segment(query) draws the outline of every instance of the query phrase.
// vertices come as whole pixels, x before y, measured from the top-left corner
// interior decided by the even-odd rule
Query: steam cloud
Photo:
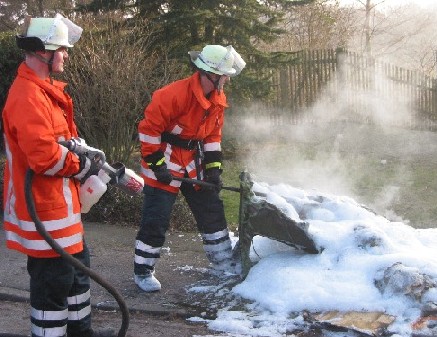
[[[353,88],[350,83],[330,83],[322,97],[311,107],[303,111],[302,115],[307,117],[297,124],[291,124],[288,117],[290,112],[283,111],[274,111],[259,104],[246,109],[244,114],[227,121],[226,131],[240,144],[239,148],[243,149],[238,155],[243,167],[253,174],[257,181],[264,181],[270,184],[284,183],[304,189],[316,189],[322,192],[352,197],[392,220],[408,222],[409,215],[404,204],[410,202],[408,208],[415,207],[414,203],[421,203],[420,199],[414,200],[414,195],[422,193],[412,189],[415,161],[424,160],[437,161],[437,136],[431,132],[414,130],[409,127],[416,123],[409,96],[401,86],[390,92],[384,92],[388,80],[376,69],[373,78],[373,83],[365,89]],[[428,227],[434,225],[426,219],[416,226]],[[334,84],[341,87],[337,90],[332,90]],[[272,120],[273,115],[281,117]]]

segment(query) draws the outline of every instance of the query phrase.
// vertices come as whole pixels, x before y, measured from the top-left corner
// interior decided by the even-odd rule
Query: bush
[[[0,68],[2,75],[0,78],[0,111],[2,111],[7,97],[8,92],[14,78],[15,78],[18,66],[22,62],[23,58],[22,53],[16,45],[15,40],[15,35],[9,32],[7,33],[0,33]],[[0,152],[4,153],[4,144],[3,137],[1,137],[0,144]],[[2,134],[3,132],[2,122],[0,127]]]
[[[15,39],[15,35],[10,32],[6,33],[0,33],[0,67],[2,75],[0,78],[0,108],[2,111],[6,99],[9,88],[12,83],[13,79],[15,78],[17,69],[23,58],[21,50],[16,46]]]
[[[75,106],[75,114],[80,136],[92,146],[103,150],[109,163],[119,161],[135,171],[139,172],[139,143],[137,135],[138,122],[142,119],[144,109],[150,101],[153,91],[183,76],[180,64],[168,61],[165,50],[150,52],[153,35],[153,29],[145,23],[120,22],[110,19],[105,19],[95,26],[94,21],[86,21],[79,23],[85,30],[80,40],[70,52],[70,59],[63,77],[69,84],[68,88]],[[141,217],[142,197],[131,197],[110,184],[107,192],[88,214],[84,215],[84,220],[102,222],[111,222],[139,224]],[[186,212],[184,206],[178,201],[175,206],[175,215],[172,219],[172,227],[186,228],[194,221],[189,221],[190,214]]]
[[[128,195],[114,186],[109,185],[107,193],[104,194],[97,204],[92,207],[89,213],[83,215],[83,220],[94,222],[103,222],[127,225],[132,226],[139,226],[141,218],[143,195],[132,197]],[[173,208],[170,224],[170,229],[181,231],[191,231],[196,230],[195,221],[191,211],[180,193]]]
[[[89,144],[104,151],[109,161],[120,161],[127,164],[132,156],[138,148],[137,126],[143,115],[144,108],[150,101],[153,91],[167,83],[181,77],[181,65],[167,61],[165,51],[149,52],[153,34],[151,27],[144,23],[137,23],[133,26],[108,19],[104,23],[100,22],[97,28],[92,21],[80,23],[84,28],[83,35],[75,47],[71,49],[69,63],[64,74],[64,78],[69,84],[68,89],[75,105],[75,115],[80,134]]]

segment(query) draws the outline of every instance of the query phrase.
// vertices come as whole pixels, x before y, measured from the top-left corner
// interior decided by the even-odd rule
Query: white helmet
[[[31,18],[26,31],[24,35],[17,37],[17,43],[19,47],[26,50],[35,51],[35,45],[30,43],[38,39],[42,42],[44,49],[42,50],[56,50],[61,47],[73,47],[73,44],[78,41],[82,33],[83,29],[75,24],[71,21],[60,14],[56,14],[55,18]],[[42,48],[40,43],[37,50]]]
[[[219,45],[208,45],[203,48],[202,52],[192,51],[188,53],[190,55],[191,61],[197,68],[202,70],[220,75],[235,76],[239,74],[245,66],[246,64],[240,55],[235,50],[231,45],[226,47]]]

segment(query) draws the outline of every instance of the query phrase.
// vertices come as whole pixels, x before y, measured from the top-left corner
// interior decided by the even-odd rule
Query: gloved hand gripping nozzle
[[[84,155],[96,164],[99,169],[103,167],[106,162],[106,157],[103,151],[87,145],[84,139],[76,137],[71,139],[67,141],[60,141],[59,144],[65,146],[68,150],[77,154],[78,155]]]
[[[60,141],[59,144],[64,146],[69,150],[80,156],[84,155],[96,164],[99,172],[102,171],[110,177],[109,183],[118,187],[128,194],[132,196],[141,194],[144,186],[144,180],[133,171],[125,167],[124,163],[117,162],[111,165],[106,162],[106,157],[103,151],[90,146],[86,144],[85,140],[78,138],[72,138],[67,141]]]

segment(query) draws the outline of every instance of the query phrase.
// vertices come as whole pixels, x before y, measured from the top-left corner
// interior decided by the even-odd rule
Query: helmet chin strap
[[[52,71],[52,67],[54,56],[55,53],[52,50],[52,54],[49,60],[48,60],[35,52],[30,52],[30,54],[31,54],[37,58],[44,63],[46,63],[48,66],[49,72],[51,75]]]
[[[208,73],[209,72],[203,71],[202,72],[208,79],[213,85],[215,89],[219,92],[220,92],[219,81],[220,83],[221,75],[215,82],[212,78]]]

